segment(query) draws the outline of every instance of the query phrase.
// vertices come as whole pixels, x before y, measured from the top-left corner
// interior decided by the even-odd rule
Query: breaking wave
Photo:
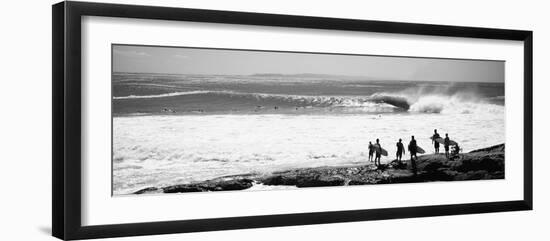
[[[124,99],[148,99],[157,98],[172,97],[177,96],[188,95],[205,94],[211,92],[209,91],[188,91],[184,92],[175,92],[162,94],[154,95],[134,95],[117,97],[113,97],[113,99],[117,100]]]
[[[395,93],[387,93],[383,92],[377,93],[367,96],[353,96],[305,95],[274,94],[268,93],[252,93],[222,90],[200,90],[168,93],[155,95],[134,95],[119,97],[112,97],[116,100],[145,99],[161,98],[183,96],[204,96],[204,101],[208,101],[212,97],[217,97],[233,99],[239,99],[254,100],[261,106],[263,101],[267,105],[274,102],[299,107],[334,107],[359,108],[367,112],[405,112],[403,111],[422,113],[458,113],[467,114],[479,111],[492,112],[499,112],[503,110],[503,106],[489,102],[490,98],[481,98],[472,93],[464,92],[451,93],[451,94],[440,91],[434,91],[428,92],[417,89],[414,90],[407,90]]]

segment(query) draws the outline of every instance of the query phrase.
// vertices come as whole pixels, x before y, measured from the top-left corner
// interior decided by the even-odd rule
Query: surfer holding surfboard
[[[402,139],[398,139],[400,140],[396,143],[397,148],[396,157],[397,161],[401,162],[402,158],[402,154],[405,154],[405,150],[402,142]]]
[[[440,138],[440,136],[437,132],[437,129],[434,129],[434,133],[431,139],[432,139],[432,144],[434,144],[435,152],[437,155],[439,152],[439,144],[441,143],[436,140]]]
[[[376,144],[374,145],[375,149],[375,161],[374,159],[375,165],[379,166],[380,164],[380,160],[382,153],[382,148],[379,142],[379,139],[376,139]]]
[[[443,145],[444,143],[445,154],[446,158],[449,158],[449,150],[450,140],[448,136],[448,133],[445,134],[444,142]]]
[[[369,153],[368,159],[371,163],[373,161],[373,157],[374,149],[375,149],[373,144],[369,141],[369,143],[368,147]]]
[[[448,137],[448,133],[446,133],[445,136],[446,136],[444,139],[440,138],[437,141],[444,145],[445,150],[445,154],[447,158],[451,158],[452,155],[457,154],[458,154],[458,152],[454,153],[449,153],[450,146],[452,146],[458,149],[458,144],[457,142],[452,140]]]
[[[409,143],[408,147],[411,158],[411,160],[410,158],[412,170],[414,175],[416,175],[417,172],[415,159],[417,158],[417,146],[418,148],[415,138],[414,140],[414,136],[411,136],[411,140]]]
[[[439,146],[440,144],[444,145],[445,151],[445,156],[448,158],[450,158],[451,154],[449,154],[449,150],[450,146],[456,146],[459,144],[449,138],[448,133],[445,134],[445,138],[443,138],[439,137],[439,134],[434,129],[435,134],[429,139],[432,139],[432,143],[434,143],[434,148],[435,146],[436,153],[439,153]]]

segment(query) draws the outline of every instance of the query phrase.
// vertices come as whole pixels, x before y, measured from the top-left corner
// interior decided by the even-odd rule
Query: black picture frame
[[[176,8],[82,2],[61,2],[52,6],[52,63],[53,118],[52,123],[52,171],[53,175],[52,190],[52,232],[55,237],[65,240],[177,233],[284,226],[419,217],[510,211],[532,210],[533,202],[532,173],[533,169],[532,150],[532,73],[533,35],[532,31],[421,24],[300,16]],[[523,199],[509,201],[409,207],[291,214],[155,222],[89,226],[82,226],[81,221],[81,94],[81,20],[82,16],[95,16],[218,23],[322,29],[422,35],[522,41],[524,45],[524,185]]]

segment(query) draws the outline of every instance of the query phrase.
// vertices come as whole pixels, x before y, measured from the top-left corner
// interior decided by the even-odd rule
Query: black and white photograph
[[[504,179],[505,109],[505,60],[433,58],[412,56],[387,56],[327,53],[285,52],[279,51],[128,45],[112,44],[112,195],[125,195],[223,191],[279,190],[320,187],[454,181]]]
[[[550,46],[550,24],[546,1],[446,1],[428,0],[350,1],[210,0],[206,1],[108,0],[7,1],[2,10],[2,70],[1,171],[0,240],[46,241],[59,240],[212,241],[289,241],[298,240],[333,241],[348,237],[378,241],[395,240],[449,241],[484,240],[544,240],[550,214],[550,182],[547,140],[550,132]]]

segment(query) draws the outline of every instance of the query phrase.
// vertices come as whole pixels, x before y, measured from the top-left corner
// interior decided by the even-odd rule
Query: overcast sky
[[[290,74],[298,74],[305,73],[339,75],[360,76],[384,80],[406,80],[500,82],[504,82],[504,61],[485,61],[418,58],[365,56],[356,56],[328,54],[283,53],[263,51],[222,50],[163,47],[133,46],[115,45],[113,49],[113,72],[122,72],[184,74],[247,75],[261,73]]]

